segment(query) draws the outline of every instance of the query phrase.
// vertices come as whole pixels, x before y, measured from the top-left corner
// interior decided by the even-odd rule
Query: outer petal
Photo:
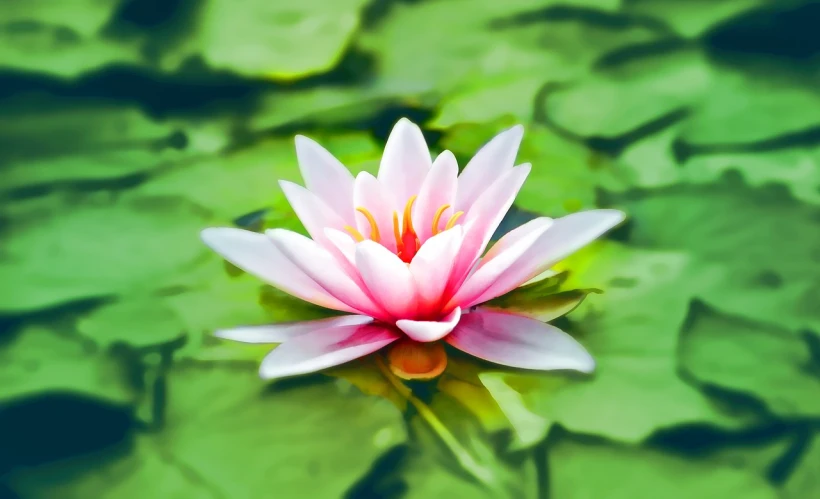
[[[396,326],[400,329],[412,339],[419,342],[429,342],[436,341],[444,337],[452,331],[458,323],[461,317],[461,308],[456,308],[440,321],[426,321],[400,320],[396,322]]]
[[[481,261],[475,272],[470,275],[455,294],[449,305],[459,305],[463,303],[467,309],[474,304],[474,298],[481,294],[490,287],[521,258],[524,253],[548,230],[553,223],[551,219],[545,217],[533,220],[515,229],[503,237],[493,247]]]
[[[453,212],[457,183],[458,167],[456,157],[449,151],[443,151],[435,160],[420,189],[415,205],[413,216],[413,223],[416,233],[422,243],[432,236],[432,224],[436,211],[444,205],[451,205],[442,215],[439,224],[439,229],[442,229]]]
[[[590,210],[569,215],[555,220],[552,226],[510,265],[498,279],[482,293],[463,306],[471,306],[491,299],[506,293],[546,270],[553,265],[594,240],[624,220],[624,213],[618,210]]]
[[[231,263],[289,294],[311,303],[327,308],[356,313],[355,309],[335,298],[285,256],[265,235],[236,228],[209,228],[202,231],[201,237],[205,244]]]
[[[390,134],[386,143],[378,174],[378,179],[393,196],[396,205],[403,206],[411,195],[417,194],[431,166],[431,156],[423,135],[419,127],[403,117],[396,124]]]
[[[312,331],[304,334],[282,344],[265,357],[260,367],[260,377],[267,379],[272,379],[314,372],[350,361],[376,351],[399,339],[399,335],[392,329],[376,324],[365,324],[334,327]]]
[[[447,284],[449,276],[458,253],[463,235],[463,230],[459,225],[430,238],[424,243],[412,260],[409,267],[414,279],[419,297],[423,304],[438,305],[441,299]]]
[[[359,315],[347,315],[338,317],[309,321],[280,323],[267,325],[241,327],[217,331],[213,334],[220,338],[247,343],[263,344],[272,343],[282,343],[313,331],[344,326],[368,324],[374,320],[370,317]]]
[[[378,228],[381,243],[392,251],[396,252],[396,243],[393,228],[393,212],[398,210],[388,192],[377,179],[367,172],[361,172],[356,178],[354,188],[354,204],[356,208],[364,208],[373,216]],[[365,238],[369,239],[373,238],[371,225],[366,217],[361,213],[356,212],[357,228]]]
[[[297,135],[295,139],[296,149],[299,166],[307,188],[328,204],[342,219],[347,224],[353,224],[353,175],[334,156],[314,141],[306,137]]]
[[[483,193],[479,199],[475,202],[465,217],[465,233],[458,259],[451,275],[449,286],[454,289],[461,284],[488,243],[492,235],[508,211],[530,171],[531,165],[524,164],[508,171]]]
[[[281,229],[274,229],[265,232],[283,254],[329,294],[360,313],[373,317],[384,318],[385,314],[373,301],[362,288],[341,267],[337,260],[326,250],[310,239],[297,233]]]
[[[312,192],[296,184],[286,181],[280,181],[279,183],[285,195],[296,214],[313,239],[327,247],[329,243],[325,236],[324,229],[328,227],[341,230],[346,224],[343,219],[320,198]]]
[[[530,318],[499,312],[478,309],[478,311],[464,315],[456,328],[444,339],[456,348],[481,359],[516,368],[543,370],[569,369],[584,372],[594,371],[594,361],[588,352],[572,337],[554,326]]]
[[[357,244],[356,255],[356,265],[366,286],[376,301],[394,318],[412,317],[416,314],[418,302],[413,277],[407,265],[383,246],[372,241],[365,241]]]
[[[524,131],[523,126],[517,125],[500,133],[480,149],[465,167],[458,179],[458,189],[455,206],[459,210],[467,211],[471,205],[475,202],[488,187],[488,179],[496,178],[513,166]]]
[[[335,247],[338,251],[338,252],[353,269],[355,269],[355,256],[356,242],[348,234],[335,229],[327,228],[324,232],[325,236]]]

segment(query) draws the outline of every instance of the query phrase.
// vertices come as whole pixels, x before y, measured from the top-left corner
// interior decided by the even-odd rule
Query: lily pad
[[[607,159],[582,145],[562,137],[542,126],[533,124],[528,126],[517,157],[517,163],[530,162],[534,167],[515,200],[516,206],[533,213],[554,216],[558,216],[584,209],[596,208],[597,204],[597,189],[602,188],[617,191],[623,189],[620,174]],[[462,125],[452,128],[442,141],[443,147],[451,150],[461,158],[470,158],[480,146],[506,126],[506,119],[491,125]]]
[[[486,373],[481,377],[495,378],[521,393],[526,407],[535,414],[575,432],[599,435],[615,440],[637,443],[658,430],[684,424],[699,424],[729,428],[741,428],[751,423],[744,415],[728,415],[678,376],[676,362],[678,334],[694,291],[687,279],[689,260],[684,253],[641,250],[610,243],[591,245],[562,263],[562,267],[571,271],[566,287],[594,287],[605,290],[603,294],[590,297],[578,309],[567,316],[571,323],[569,330],[590,352],[597,363],[596,372],[590,377],[543,373]]]
[[[165,343],[184,336],[185,329],[181,320],[173,310],[156,297],[144,296],[128,296],[97,309],[78,321],[77,328],[79,333],[104,348],[117,343],[123,343],[137,347],[149,346]]]
[[[65,182],[91,182],[115,179],[152,171],[188,155],[184,133],[180,127],[151,120],[136,108],[95,101],[73,101],[69,104],[64,100],[48,98],[40,94],[32,94],[9,101],[6,110],[8,117],[0,126],[0,189],[6,190]]]
[[[654,451],[633,448],[577,443],[566,439],[549,450],[550,487],[552,496],[569,499],[604,497],[615,499],[667,498],[672,499],[742,497],[752,499],[777,499],[779,493],[761,477],[750,471],[707,461],[688,460]]]
[[[802,499],[816,496],[820,491],[820,434],[815,433],[812,438],[809,446],[804,453],[796,468],[783,486],[785,499]]]
[[[94,497],[107,498],[184,497],[220,498],[224,497],[267,498],[273,490],[278,498],[302,498],[307,493],[316,497],[339,497],[367,471],[373,460],[390,447],[404,441],[406,437],[400,414],[386,401],[361,394],[341,382],[316,383],[296,388],[266,391],[252,369],[231,368],[187,367],[171,371],[168,381],[169,400],[165,426],[159,433],[140,435],[136,452],[123,456],[112,456],[104,462],[97,456],[95,466],[82,467],[72,476],[40,470],[22,472],[11,480],[12,488],[25,497],[54,497],[55,492],[68,499]],[[62,470],[71,464],[59,463]]]
[[[0,345],[0,404],[12,400],[47,393],[63,392],[95,398],[119,405],[131,404],[136,400],[135,394],[130,388],[122,362],[108,355],[101,349],[69,333],[62,334],[48,328],[39,326],[31,326],[18,331],[6,344]]]
[[[739,14],[765,4],[764,0],[626,0],[624,4],[624,11],[630,14],[653,19],[663,22],[675,33],[683,37],[690,38],[697,37],[716,25]]]
[[[513,112],[527,118],[537,91],[544,82],[568,80],[584,73],[599,54],[616,46],[653,39],[657,34],[644,27],[587,24],[579,19],[565,19],[556,14],[550,19],[548,7],[572,5],[603,13],[616,9],[619,2],[518,0],[502,3],[490,1],[457,0],[445,2],[400,3],[393,6],[386,19],[360,36],[358,46],[378,56],[380,85],[387,87],[412,85],[432,94],[448,97],[434,122],[439,128],[461,122],[482,122]],[[424,37],[416,37],[417,26],[426,26]],[[504,108],[486,103],[505,102]]]
[[[14,219],[6,228],[0,265],[0,281],[4,283],[0,297],[0,311],[8,313],[28,311],[56,305],[74,300],[108,296],[145,289],[153,289],[157,282],[179,272],[206,252],[197,236],[206,219],[200,208],[177,198],[127,196],[114,203],[107,200],[79,202],[64,206],[62,211],[41,219]]]
[[[726,313],[798,331],[805,328],[820,330],[820,312],[816,306],[820,276],[817,263],[820,240],[810,236],[820,230],[820,214],[817,207],[796,202],[784,189],[775,187],[751,188],[733,175],[707,185],[682,185],[631,194],[619,203],[634,221],[630,241],[635,244],[658,249],[686,251],[693,261],[693,273],[686,279],[696,284],[698,298]]]
[[[771,412],[783,418],[813,418],[820,416],[820,399],[814,395],[820,390],[820,370],[812,367],[813,360],[808,344],[800,337],[787,330],[726,316],[699,307],[694,310],[687,329],[682,336],[680,351],[680,361],[684,370],[699,382],[753,395],[764,403]]]
[[[290,80],[330,70],[341,58],[350,38],[359,26],[361,9],[366,5],[366,0],[342,0],[329,4],[320,0],[309,0],[297,3],[270,2],[263,0],[245,0],[239,5],[229,0],[206,0],[197,14],[197,27],[191,38],[166,53],[161,64],[166,68],[176,68],[190,57],[201,57],[213,68],[230,70],[246,77],[267,78]]]

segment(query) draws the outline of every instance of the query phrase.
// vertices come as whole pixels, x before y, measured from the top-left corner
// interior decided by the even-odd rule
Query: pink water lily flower
[[[277,228],[262,234],[234,228],[208,228],[201,233],[205,243],[231,263],[295,297],[320,306],[351,314],[317,321],[245,327],[217,332],[220,337],[250,343],[281,343],[261,362],[260,375],[268,379],[314,372],[370,354],[393,343],[423,346],[441,340],[475,357],[511,367],[542,370],[567,369],[589,372],[595,367],[592,357],[573,338],[555,327],[531,318],[479,307],[482,303],[515,289],[623,221],[625,214],[616,210],[591,210],[553,219],[541,216],[505,234],[485,253],[492,236],[512,204],[532,167],[528,164],[513,166],[524,128],[519,125],[502,132],[481,148],[460,174],[455,156],[446,150],[432,160],[420,128],[404,118],[396,124],[387,141],[377,177],[365,172],[355,177],[325,149],[306,137],[296,136],[297,156],[306,187],[281,180],[281,188],[311,237]],[[402,370],[427,361],[413,358],[431,349],[397,348],[392,350],[409,353]]]

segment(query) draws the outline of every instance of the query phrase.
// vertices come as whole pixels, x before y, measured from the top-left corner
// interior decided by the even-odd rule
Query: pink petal
[[[236,228],[209,228],[202,231],[201,236],[203,242],[229,262],[285,292],[308,302],[327,308],[348,312],[356,312],[356,310],[332,296],[316,282],[286,257],[265,235]]]
[[[412,339],[419,342],[429,342],[436,341],[444,337],[452,331],[458,323],[461,317],[461,308],[456,308],[440,321],[426,321],[400,320],[396,322],[396,326],[404,332]]]
[[[455,260],[458,254],[463,234],[461,226],[456,226],[429,239],[421,246],[418,252],[413,258],[409,267],[415,281],[416,288],[422,303],[430,306],[439,305]]]
[[[328,246],[329,241],[325,237],[324,228],[343,229],[346,224],[343,219],[320,198],[312,192],[296,184],[286,181],[280,181],[279,183],[285,195],[296,214],[312,238],[324,246]]]
[[[312,331],[343,326],[366,324],[374,320],[370,317],[359,315],[346,315],[330,318],[310,321],[292,322],[253,326],[248,326],[216,331],[214,335],[219,338],[248,343],[261,344],[285,342]]]
[[[363,241],[357,245],[356,254],[356,264],[361,274],[362,279],[376,301],[394,318],[414,317],[417,307],[417,300],[414,280],[408,266],[395,255],[383,246],[372,241]]]
[[[458,179],[458,189],[455,206],[459,210],[467,211],[488,187],[488,180],[497,178],[513,166],[524,131],[523,126],[517,125],[500,133],[481,148],[464,168]]]
[[[297,135],[295,139],[296,149],[299,166],[307,188],[323,200],[348,224],[352,224],[354,220],[353,213],[353,176],[343,164],[325,149],[314,141],[306,137]]]
[[[452,206],[442,214],[439,224],[439,229],[443,229],[453,211],[452,207],[455,203],[458,169],[457,161],[454,155],[449,151],[443,151],[435,160],[421,187],[415,204],[413,216],[413,224],[420,241],[423,243],[432,236],[432,222],[438,209],[446,204]]]
[[[624,213],[618,210],[590,210],[569,215],[555,220],[551,227],[520,255],[515,255],[515,262],[511,265],[483,293],[461,306],[471,306],[491,299],[504,294],[516,288],[525,282],[548,269],[556,263],[593,241],[624,220]]]
[[[466,280],[455,294],[450,303],[451,306],[464,303],[467,308],[475,303],[474,299],[495,283],[504,273],[509,271],[510,267],[516,264],[524,253],[548,230],[553,223],[552,219],[542,217],[531,221],[515,229],[500,239],[483,258],[475,271]]]
[[[333,297],[349,306],[361,314],[384,319],[385,314],[372,300],[364,290],[345,272],[329,251],[323,248],[314,241],[300,234],[282,229],[274,229],[266,232],[277,248],[301,270]]]
[[[396,251],[396,242],[393,229],[393,212],[398,210],[388,192],[377,179],[367,172],[361,172],[356,178],[354,186],[354,204],[356,208],[363,207],[374,217],[380,236],[379,242],[394,252]],[[366,217],[357,211],[356,218],[358,230],[367,239],[372,239],[371,225]]]
[[[348,362],[376,351],[397,340],[400,336],[392,329],[376,324],[364,324],[333,327],[311,331],[290,340],[277,347],[263,359],[260,368],[260,376],[265,379],[272,379],[314,372]]]
[[[356,243],[353,238],[346,233],[333,229],[327,228],[324,232],[325,236],[336,249],[346,262],[355,270],[355,255]]]
[[[464,223],[465,233],[458,259],[451,275],[450,286],[459,286],[484,250],[490,239],[512,204],[531,169],[530,164],[523,164],[506,172],[487,189],[472,206],[466,215]]]
[[[584,372],[593,372],[595,364],[591,356],[579,343],[566,333],[551,325],[529,318],[502,312],[479,309],[462,317],[457,326],[444,340],[456,348],[476,357],[492,362],[512,367],[525,369],[548,370],[568,369]]]
[[[378,179],[392,195],[397,206],[402,207],[412,195],[417,194],[431,166],[431,156],[423,135],[419,127],[403,117],[396,124],[390,134],[386,143],[378,174]]]

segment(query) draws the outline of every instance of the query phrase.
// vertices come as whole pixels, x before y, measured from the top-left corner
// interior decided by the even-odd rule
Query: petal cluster
[[[404,337],[416,342],[444,341],[476,357],[520,368],[592,370],[593,362],[583,348],[562,331],[536,320],[475,307],[515,289],[624,220],[623,212],[615,210],[590,210],[555,219],[540,217],[509,232],[485,252],[488,244],[530,172],[530,164],[514,165],[524,128],[517,126],[502,132],[481,148],[460,174],[455,156],[446,150],[432,160],[420,128],[403,118],[390,133],[376,178],[365,171],[355,177],[325,149],[306,137],[296,137],[296,150],[305,187],[282,181],[280,185],[310,237],[278,228],[261,234],[234,228],[212,228],[202,231],[203,241],[230,262],[274,286],[307,302],[353,315],[321,321],[238,329],[218,333],[224,337],[241,341],[283,343],[264,360],[260,374],[268,378],[294,375],[326,368],[366,355]]]

